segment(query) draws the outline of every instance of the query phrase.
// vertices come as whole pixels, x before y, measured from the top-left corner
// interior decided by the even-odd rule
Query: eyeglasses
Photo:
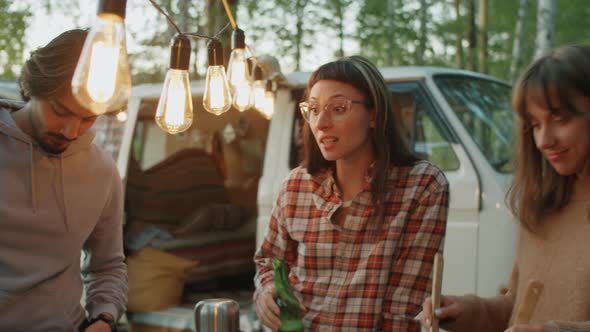
[[[339,98],[330,101],[322,107],[320,107],[319,103],[313,102],[300,102],[299,107],[302,115],[305,120],[310,123],[316,123],[322,111],[327,111],[332,121],[337,122],[345,120],[350,113],[352,104],[359,104],[368,106],[368,102],[364,101],[352,100],[344,98]]]

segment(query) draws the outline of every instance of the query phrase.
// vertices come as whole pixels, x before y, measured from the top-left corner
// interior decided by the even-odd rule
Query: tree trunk
[[[337,8],[336,8],[338,19],[338,25],[337,29],[338,29],[339,45],[338,54],[337,52],[338,57],[343,57],[344,55],[344,44],[343,46],[344,40],[344,11],[345,13],[342,3],[338,0],[336,4]]]
[[[476,58],[477,36],[477,28],[475,22],[475,0],[468,0],[468,18],[469,18],[468,37],[469,44],[468,51],[468,69],[475,71],[477,70],[476,65]]]
[[[427,25],[427,18],[428,4],[426,0],[420,0],[419,18],[420,22],[419,38],[418,45],[416,53],[417,57],[416,57],[418,65],[424,65],[424,56],[426,45]]]
[[[296,15],[296,26],[295,45],[295,71],[300,71],[302,42],[303,36],[303,30],[304,10],[307,4],[308,0],[297,0],[295,5]]]
[[[535,53],[534,57],[537,58],[546,53],[553,48],[554,42],[555,23],[556,5],[556,0],[539,0],[538,4],[537,23],[537,33],[535,45]]]
[[[394,38],[395,34],[395,15],[397,4],[397,0],[388,0],[387,4],[388,22],[387,28],[388,34],[386,49],[386,55],[385,64],[388,66],[394,66],[394,47],[395,47],[394,43],[397,38]]]
[[[465,68],[464,56],[463,49],[462,41],[463,41],[462,28],[458,28],[456,34],[456,63],[457,67],[462,69]],[[461,17],[460,12],[460,7],[459,0],[454,0],[454,7],[456,19],[458,21],[460,21]]]
[[[480,0],[479,3],[479,65],[479,71],[483,73],[488,73],[487,64],[487,0]]]
[[[524,26],[526,21],[528,5],[529,0],[519,0],[518,16],[515,28],[515,32],[511,64],[509,77],[513,82],[517,76],[517,72],[521,66],[523,50],[524,50],[525,36],[525,31]]]
[[[186,32],[188,32],[192,29],[189,29],[189,15],[188,10],[189,6],[188,4],[188,0],[181,0],[178,2],[179,14],[179,21],[177,25],[181,31]]]

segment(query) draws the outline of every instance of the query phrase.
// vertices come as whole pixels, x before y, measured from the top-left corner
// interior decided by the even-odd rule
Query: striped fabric
[[[180,239],[172,241],[159,243],[155,246],[159,249],[178,256],[195,261],[197,264],[191,271],[187,279],[186,283],[191,284],[229,276],[242,275],[248,273],[254,273],[254,267],[252,263],[252,258],[255,251],[255,234],[256,220],[252,219],[241,227],[233,231],[203,232],[201,234],[192,236],[187,239]]]
[[[157,223],[166,223],[171,226],[176,226],[182,218],[186,217],[197,208],[212,203],[227,203],[227,193],[224,185],[224,181],[218,160],[213,156],[200,149],[191,148],[179,151],[147,170],[141,170],[136,161],[131,158],[126,190],[126,208],[127,216],[130,220]]]
[[[272,259],[284,258],[290,266],[289,278],[295,293],[308,310],[304,317],[305,330],[322,331],[419,331],[419,324],[411,318],[421,310],[421,304],[431,287],[431,273],[435,252],[442,251],[445,232],[449,197],[448,183],[442,172],[428,161],[418,161],[411,167],[391,167],[388,175],[385,219],[382,226],[372,217],[374,213],[369,189],[372,178],[367,175],[363,190],[353,200],[342,226],[331,223],[332,216],[341,206],[340,192],[331,170],[312,176],[302,167],[293,170],[283,184],[264,240],[254,257],[257,268],[255,298],[264,288],[273,284]]]

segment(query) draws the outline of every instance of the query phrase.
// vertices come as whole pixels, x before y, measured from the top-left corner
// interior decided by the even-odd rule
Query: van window
[[[494,81],[465,76],[453,75],[444,75],[433,78],[436,84],[463,125],[472,137],[484,156],[496,171],[504,173],[509,173],[513,171],[512,158],[512,148],[514,141],[513,131],[514,125],[514,115],[511,109],[510,103],[511,89],[509,85]]]
[[[93,142],[104,150],[111,154],[114,160],[117,160],[120,151],[126,122],[117,120],[117,117],[113,115],[105,115],[98,117],[93,127],[95,131],[95,137]]]
[[[392,92],[392,99],[395,111],[399,118],[402,125],[402,134],[412,147],[413,151],[421,158],[429,160],[444,171],[450,171],[459,169],[459,161],[453,149],[448,135],[443,131],[440,123],[434,116],[434,112],[431,105],[426,100],[424,95],[418,87],[417,83],[399,83],[389,85]]]

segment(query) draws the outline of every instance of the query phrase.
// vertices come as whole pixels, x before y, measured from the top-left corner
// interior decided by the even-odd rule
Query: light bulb
[[[239,86],[234,90],[233,97],[233,106],[241,112],[244,112],[252,106],[252,89],[249,83]]]
[[[274,103],[273,80],[267,80],[265,85],[263,98],[261,103],[262,103],[261,107],[257,109],[264,117],[270,120],[274,112],[275,102]]]
[[[128,119],[128,115],[126,111],[122,110],[123,111],[118,112],[116,116],[117,120],[120,122],[124,122]]]
[[[124,107],[131,93],[131,77],[127,58],[126,37],[124,22],[126,0],[101,0],[99,3],[98,14],[95,24],[90,30],[86,39],[76,68],[72,80],[72,91],[79,103],[98,115]]]
[[[234,90],[243,85],[249,83],[250,79],[250,74],[248,70],[248,65],[244,50],[245,46],[245,40],[244,31],[237,29],[232,32],[232,51],[230,56],[228,65],[227,76],[230,86],[230,88]]]
[[[185,131],[191,126],[193,119],[193,109],[188,70],[190,59],[190,41],[183,35],[177,35],[172,41],[170,61],[170,68],[167,73],[164,81],[163,88],[158,104],[155,118],[156,122],[161,129],[171,134],[176,134]]]
[[[222,64],[223,60],[222,56],[223,52],[221,44],[217,39],[211,39],[208,45],[209,65],[207,70],[203,101],[203,105],[205,110],[216,115],[219,115],[231,109],[232,99],[224,68]]]
[[[265,118],[269,120],[271,119],[274,112],[275,102],[274,93],[271,91],[265,91],[265,96],[264,105],[261,111]]]
[[[261,112],[263,111],[266,98],[265,97],[265,86],[263,81],[261,80],[255,80],[253,86],[253,92],[254,106],[257,110]]]
[[[158,104],[155,118],[156,122],[161,129],[171,134],[176,134],[185,131],[191,126],[193,119],[193,110],[188,71],[184,70],[169,69],[166,76],[162,92]]]

